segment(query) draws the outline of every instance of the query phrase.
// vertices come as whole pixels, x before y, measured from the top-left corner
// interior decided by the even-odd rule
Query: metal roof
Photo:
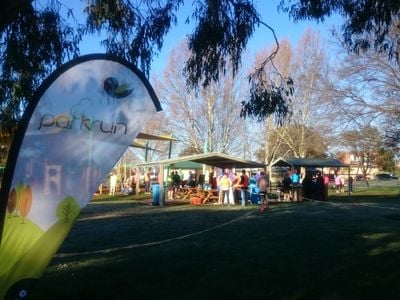
[[[171,136],[165,136],[167,135],[162,136],[145,133],[139,132],[137,136],[136,135],[136,139],[151,140],[169,141],[177,141],[177,139],[176,139]]]
[[[136,141],[132,141],[130,145],[130,147],[132,147],[137,148],[150,150],[159,152],[161,151],[150,147],[148,147],[148,146]]]
[[[196,162],[194,163],[204,164],[224,169],[227,168],[265,168],[264,164],[253,161],[241,159],[236,157],[232,156],[226,154],[213,152],[214,153],[201,154],[186,156],[179,157],[170,159],[161,160],[153,162],[142,164],[136,165],[139,167],[145,166],[156,165],[161,164],[166,166],[168,165],[172,165],[187,161]]]
[[[137,141],[137,139],[144,140],[149,140],[168,141],[179,141],[171,136],[173,135],[169,136],[164,135],[162,136],[145,133],[139,132],[135,139],[131,142],[130,147],[139,148],[149,150],[156,151],[160,152],[161,151],[147,146],[142,143]]]
[[[274,166],[282,166],[280,167],[286,166],[295,168],[298,167],[349,167],[349,165],[344,163],[337,159],[310,159],[294,158],[286,159],[280,158],[271,163],[272,168]]]

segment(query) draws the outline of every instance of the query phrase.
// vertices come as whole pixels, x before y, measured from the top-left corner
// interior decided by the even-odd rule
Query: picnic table
[[[202,200],[197,200],[197,202],[202,202],[197,204],[203,204],[207,202],[214,202],[218,201],[219,197],[219,191],[216,189],[206,189],[187,187],[182,187],[179,192],[179,196],[182,200],[186,200],[188,199],[192,201],[193,198],[199,198]]]
[[[184,187],[182,188],[181,189],[181,195],[183,196],[182,199],[185,200],[189,198],[190,200],[190,197],[195,195],[196,194],[198,189],[196,188]]]
[[[208,190],[204,190],[204,193],[205,197],[203,201],[203,203],[209,202],[214,201],[212,202],[218,201],[219,197],[219,190],[215,189],[210,189]]]
[[[202,204],[213,201],[218,201],[219,198],[217,189],[192,189],[185,195],[184,199],[185,199],[189,198],[192,204],[196,204],[197,205]]]

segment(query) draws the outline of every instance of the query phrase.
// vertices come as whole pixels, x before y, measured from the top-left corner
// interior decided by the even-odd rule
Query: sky
[[[322,39],[328,39],[331,35],[329,30],[335,25],[341,24],[339,16],[328,19],[323,23],[318,23],[315,21],[301,21],[296,23],[291,20],[286,12],[278,12],[277,8],[279,4],[280,0],[254,0],[256,7],[263,21],[273,28],[277,37],[278,41],[284,40],[288,40],[295,46],[306,31],[311,27],[315,32],[319,31]],[[163,47],[159,55],[154,57],[151,67],[150,77],[149,81],[152,82],[152,77],[155,77],[162,72],[167,65],[169,55],[172,49],[178,46],[183,39],[188,35],[192,33],[193,25],[185,24],[186,18],[192,14],[192,0],[185,0],[185,4],[178,13],[178,24],[172,28],[165,38]],[[271,48],[275,43],[272,32],[267,28],[263,26],[256,29],[247,46],[248,57],[254,57],[254,54],[266,48]],[[85,37],[81,47],[81,54],[101,53],[105,50],[99,45],[100,37],[96,36],[92,37]],[[79,4],[82,8],[80,0],[73,0],[75,8],[79,9]]]
[[[295,46],[305,31],[309,28],[320,32],[323,39],[328,39],[330,35],[329,29],[340,21],[339,17],[333,17],[327,20],[323,23],[318,23],[314,21],[303,21],[295,23],[289,19],[289,15],[283,12],[278,12],[277,8],[280,0],[259,0],[255,2],[257,9],[261,16],[263,21],[273,28],[279,41],[285,39],[289,40]],[[160,54],[153,59],[151,75],[161,73],[167,63],[170,51],[180,43],[186,36],[192,32],[193,25],[189,24],[185,24],[185,19],[192,13],[191,0],[186,0],[184,5],[178,14],[178,22],[177,26],[172,28],[164,40],[164,44]],[[266,47],[270,47],[275,44],[272,32],[263,26],[256,29],[247,46],[247,52],[251,55]],[[93,37],[85,37],[81,45],[81,54],[100,53],[105,51],[99,44],[99,37],[95,36]],[[79,9],[78,3],[76,8]]]

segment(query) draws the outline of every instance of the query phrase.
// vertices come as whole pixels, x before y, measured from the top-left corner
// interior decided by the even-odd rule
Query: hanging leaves
[[[186,64],[184,72],[188,80],[188,84],[189,88],[196,88],[200,83],[204,87],[208,86],[211,82],[216,82],[227,72],[227,61],[229,58],[233,75],[235,75],[240,65],[242,51],[244,50],[248,40],[254,32],[256,26],[258,25],[259,17],[252,1],[238,1],[225,0],[221,1],[205,1],[205,4],[198,0],[192,17],[197,20],[198,24],[193,33],[189,37],[188,44],[191,55]]]
[[[47,5],[35,6],[30,2],[15,6],[15,16],[0,28],[0,70],[2,74],[0,81],[0,120],[2,124],[2,130],[10,132],[15,129],[32,95],[46,76],[61,64],[79,54],[79,44],[84,36],[97,34],[105,37],[101,42],[107,52],[120,56],[137,65],[148,76],[152,60],[162,47],[165,36],[177,22],[177,13],[183,4],[184,0],[148,1],[133,2],[128,0],[90,0],[85,2],[84,12],[87,16],[85,24],[77,24],[72,11],[58,1],[50,1]],[[243,52],[256,27],[264,24],[257,11],[253,0],[222,0],[218,1],[196,0],[192,2],[192,15],[187,18],[187,22],[193,22],[193,32],[188,37],[189,48],[192,54],[186,62],[185,73],[188,88],[196,90],[200,85],[207,86],[213,82],[218,82],[227,71],[235,75],[239,69]],[[286,86],[267,85],[261,82],[252,85],[250,92],[249,105],[245,106],[243,116],[248,116],[254,113],[261,119],[274,107],[278,109],[277,116],[285,116]],[[255,111],[261,106],[261,111]]]
[[[378,52],[387,54],[389,61],[393,59],[399,64],[400,52],[400,38],[398,35],[394,41],[388,37],[393,29],[399,26],[400,1],[396,0],[370,0],[366,1],[354,0],[344,0],[340,1],[324,0],[314,1],[316,0],[280,0],[279,9],[286,13],[296,21],[314,19],[318,21],[324,22],[326,18],[336,13],[340,14],[344,18],[344,22],[340,28],[344,40],[344,44],[349,52],[357,53],[373,49]]]
[[[2,96],[0,100],[0,119],[2,126],[2,131],[13,133],[31,97],[45,77],[63,63],[79,54],[78,46],[82,36],[82,27],[68,24],[61,14],[59,7],[50,5],[43,10],[38,10],[30,4],[21,9],[13,21],[8,24],[0,34],[0,71],[2,75],[0,79],[0,92]]]
[[[290,108],[291,96],[293,96],[294,90],[293,82],[291,78],[284,78],[279,84],[275,84],[272,82],[256,76],[249,76],[250,94],[250,98],[248,102],[243,101],[241,115],[243,117],[252,117],[260,121],[264,120],[266,116],[273,114],[276,116],[276,121],[280,126],[291,115]]]

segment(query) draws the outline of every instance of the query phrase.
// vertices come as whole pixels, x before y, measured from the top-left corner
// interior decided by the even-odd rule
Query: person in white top
[[[115,193],[116,186],[117,182],[117,175],[113,173],[110,178],[110,189],[109,193],[110,195],[114,195]]]
[[[228,205],[230,203],[229,198],[230,198],[229,194],[230,188],[232,184],[231,180],[229,178],[226,173],[225,173],[222,178],[221,178],[219,183],[220,185],[220,202],[223,206],[225,201],[225,197],[226,195]]]

